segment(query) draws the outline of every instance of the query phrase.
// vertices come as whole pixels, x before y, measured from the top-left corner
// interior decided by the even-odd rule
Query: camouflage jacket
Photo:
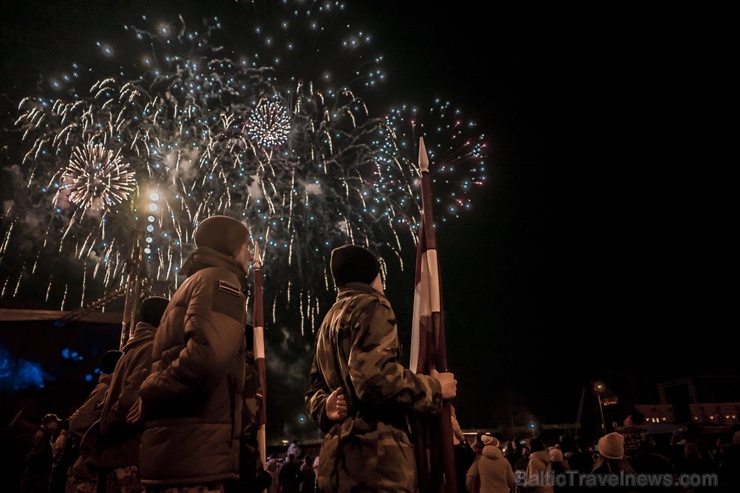
[[[315,352],[310,375],[310,387],[305,396],[306,410],[311,420],[327,433],[321,446],[318,475],[319,488],[327,492],[347,492],[356,488],[375,491],[417,492],[416,466],[407,417],[408,412],[439,413],[442,403],[441,388],[438,380],[426,375],[416,374],[399,363],[400,348],[395,315],[387,298],[366,283],[349,283],[339,289],[336,302],[326,315],[316,337]],[[331,423],[325,415],[325,402],[332,390],[342,386],[349,403],[349,417],[341,423]]]

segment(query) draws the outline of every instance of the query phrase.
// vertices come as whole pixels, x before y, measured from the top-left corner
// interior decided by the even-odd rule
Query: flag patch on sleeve
[[[233,295],[241,297],[242,293],[239,287],[235,285],[225,281],[219,279],[219,283],[218,287],[219,291],[225,292]]]

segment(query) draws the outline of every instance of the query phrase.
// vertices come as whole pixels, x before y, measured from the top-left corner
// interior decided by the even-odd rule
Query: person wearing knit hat
[[[247,371],[245,329],[247,321],[246,299],[247,277],[252,259],[249,229],[242,222],[228,216],[217,215],[206,218],[198,225],[193,236],[195,247],[179,273],[187,277],[172,296],[154,336],[151,352],[151,373],[142,377],[137,399],[126,415],[126,423],[144,427],[138,448],[140,485],[148,489],[189,488],[221,489],[239,480],[239,457],[244,383]]]
[[[551,474],[552,469],[551,464],[552,461],[549,453],[541,436],[535,436],[529,440],[531,451],[525,470],[527,491],[535,493],[553,493],[553,489],[552,484],[547,484],[541,479]]]
[[[370,285],[380,272],[380,265],[376,256],[371,252],[363,247],[351,244],[346,244],[331,251],[330,268],[336,286],[339,287],[351,282],[361,282]]]
[[[116,367],[118,362],[122,355],[122,351],[118,350],[108,350],[101,356],[100,371],[104,374],[112,374]]]
[[[629,487],[629,483],[624,478],[625,475],[636,475],[635,470],[630,463],[625,457],[624,452],[624,437],[618,432],[612,432],[598,439],[598,454],[593,468],[592,473],[596,475],[601,475],[616,476],[618,479],[603,478],[610,482],[605,484],[610,484],[615,481],[616,486],[608,491],[623,492],[631,492],[635,490]]]
[[[249,241],[249,230],[244,224],[233,218],[221,215],[216,215],[208,218],[201,222],[195,231],[194,238],[196,247],[200,248],[207,247],[226,255],[235,255],[243,245]]]
[[[169,302],[168,298],[156,296],[152,296],[145,299],[142,303],[139,311],[140,313],[140,321],[144,322],[154,327],[158,327]]]
[[[483,445],[482,451],[476,458],[465,475],[466,491],[476,491],[482,493],[492,493],[514,491],[516,484],[516,479],[511,465],[499,447],[500,441],[490,433],[485,433],[480,436],[480,441]]]
[[[549,452],[552,462],[563,462],[564,458],[564,456],[562,450],[556,447],[549,447]]]
[[[481,436],[481,442],[483,443],[484,447],[487,446],[499,447],[500,443],[498,439],[490,434],[491,433],[487,433]]]
[[[101,470],[108,472],[105,481],[113,491],[125,491],[127,484],[131,489],[140,490],[139,465],[139,450],[142,432],[140,428],[126,423],[126,417],[138,394],[142,380],[142,370],[150,370],[153,340],[158,327],[169,303],[169,299],[153,295],[143,300],[139,309],[139,320],[136,324],[132,333],[122,349],[123,353],[111,376],[107,394],[100,416],[100,439],[108,445],[102,451],[99,458],[99,466]]]
[[[337,291],[336,300],[325,316],[315,337],[314,354],[310,372],[310,385],[304,396],[306,412],[312,422],[325,434],[319,454],[318,488],[325,492],[348,491],[392,491],[402,493],[418,492],[417,470],[413,442],[405,427],[410,414],[440,414],[444,400],[455,398],[457,383],[452,373],[432,371],[429,375],[414,372],[402,366],[399,357],[401,352],[395,313],[384,292],[378,259],[371,251],[356,245],[344,245],[331,251],[330,268]],[[347,430],[362,430],[362,439],[358,441],[356,435]]]
[[[548,451],[551,459],[550,467],[553,480],[554,489],[555,493],[567,493],[575,490],[576,486],[567,484],[569,471],[571,469],[567,459],[566,460],[559,444],[554,446],[549,447]],[[588,471],[590,473],[590,467]]]
[[[43,416],[39,427],[34,434],[31,447],[24,459],[24,468],[19,487],[20,493],[43,491],[47,491],[52,470],[53,458],[53,444],[59,433],[62,420],[55,414],[50,413]]]
[[[621,433],[616,432],[612,432],[598,439],[598,450],[599,454],[608,459],[622,459],[624,456],[624,438]]]

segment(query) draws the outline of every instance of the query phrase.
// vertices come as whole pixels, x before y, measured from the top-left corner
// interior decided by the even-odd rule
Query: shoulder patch
[[[246,301],[244,296],[239,287],[231,283],[219,279],[217,283],[217,288],[213,293],[211,304],[211,311],[221,313],[237,321],[243,325],[246,321]]]
[[[242,293],[239,287],[231,283],[219,279],[218,284],[218,290],[227,293],[237,296],[241,297]]]

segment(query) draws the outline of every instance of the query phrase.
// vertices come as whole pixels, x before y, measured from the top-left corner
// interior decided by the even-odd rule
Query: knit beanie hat
[[[159,326],[163,314],[169,302],[167,298],[152,296],[143,301],[140,308],[140,315],[141,321],[149,324],[155,327]]]
[[[491,435],[487,434],[485,434],[481,436],[481,442],[485,445],[491,445],[495,447],[499,447],[499,440],[495,437]]]
[[[624,456],[624,438],[619,432],[612,432],[600,438],[598,442],[598,451],[601,456],[608,459],[622,459]]]
[[[380,265],[378,260],[374,254],[365,248],[356,245],[348,244],[331,250],[330,269],[336,286],[341,286],[350,282],[362,282],[370,285],[380,272]]]
[[[546,450],[544,443],[541,438],[542,437],[537,436],[539,437],[532,437],[530,440],[530,448],[531,452],[544,451]]]
[[[101,360],[100,369],[102,373],[107,374],[111,374],[114,370],[116,365],[120,359],[123,353],[119,350],[108,350],[102,355]]]
[[[208,218],[201,222],[195,231],[194,238],[197,247],[208,247],[213,249],[220,253],[231,256],[235,255],[241,248],[243,244],[249,242],[249,230],[243,223],[231,217],[220,215],[216,215]]]

